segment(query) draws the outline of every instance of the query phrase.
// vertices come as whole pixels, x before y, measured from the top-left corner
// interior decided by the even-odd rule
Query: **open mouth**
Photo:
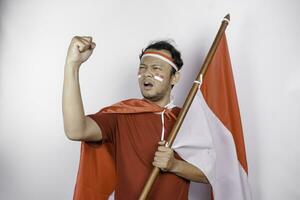
[[[153,87],[153,83],[149,82],[150,81],[146,81],[143,83],[144,89],[152,89]]]

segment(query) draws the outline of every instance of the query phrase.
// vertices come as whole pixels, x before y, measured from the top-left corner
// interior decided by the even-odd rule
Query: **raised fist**
[[[69,46],[66,61],[68,63],[75,63],[80,65],[81,64],[87,60],[91,55],[93,51],[96,46],[96,44],[92,41],[92,37],[88,36],[77,36],[73,37]]]

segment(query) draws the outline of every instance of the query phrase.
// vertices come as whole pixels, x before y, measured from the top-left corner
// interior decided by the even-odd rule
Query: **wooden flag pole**
[[[181,126],[186,115],[195,96],[199,88],[199,84],[202,80],[211,61],[215,53],[219,43],[223,35],[230,20],[230,16],[231,15],[227,14],[222,21],[221,25],[215,38],[211,47],[210,48],[208,53],[202,66],[200,71],[197,76],[191,89],[185,101],[181,110],[173,127],[168,138],[167,143],[168,146],[171,147]],[[139,200],[146,200],[147,196],[150,191],[153,184],[158,175],[160,170],[158,167],[154,167],[146,183],[140,196],[139,195]]]

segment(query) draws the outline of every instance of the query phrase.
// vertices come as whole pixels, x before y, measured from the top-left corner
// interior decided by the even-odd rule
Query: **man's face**
[[[158,58],[148,56],[143,58],[142,57],[140,64],[138,73],[139,77],[139,84],[141,92],[144,98],[154,101],[157,101],[170,94],[173,79],[173,75],[171,76],[172,67],[166,62]],[[152,50],[150,49],[146,51],[154,51],[165,54],[166,55],[170,57],[171,57],[171,55],[168,51],[164,50]]]

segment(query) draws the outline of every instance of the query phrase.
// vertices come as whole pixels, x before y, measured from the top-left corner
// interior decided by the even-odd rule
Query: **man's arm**
[[[79,80],[79,69],[82,63],[86,61],[90,56],[92,52],[95,47],[95,43],[93,42],[91,37],[81,37],[75,36],[72,40],[68,50],[64,72],[64,77],[62,107],[63,114],[64,130],[66,135],[70,140],[85,141],[97,141],[101,140],[101,131],[98,125],[90,118],[85,116],[82,99],[81,96]]]
[[[205,183],[209,183],[206,177],[202,171],[195,166],[185,161],[179,160],[175,158],[174,157],[174,162],[170,170],[169,171],[179,176],[187,179],[191,181]]]
[[[209,183],[204,173],[199,169],[195,166],[185,161],[179,160],[174,157],[174,151],[170,148],[161,145],[164,145],[164,142],[159,142],[159,146],[157,151],[156,151],[153,163],[153,165],[163,170],[164,171],[166,171],[174,173],[179,176],[194,182]]]

